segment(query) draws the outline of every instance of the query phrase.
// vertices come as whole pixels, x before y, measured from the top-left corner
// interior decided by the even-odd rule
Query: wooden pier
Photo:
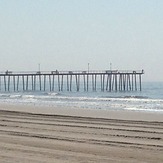
[[[142,89],[142,75],[144,74],[144,70],[132,71],[107,70],[101,71],[62,71],[54,70],[56,71],[52,71],[22,72],[11,72],[13,71],[0,72],[0,92],[15,91],[13,92],[20,91],[75,91],[109,91],[107,92],[116,91],[137,91],[137,90],[141,91]]]

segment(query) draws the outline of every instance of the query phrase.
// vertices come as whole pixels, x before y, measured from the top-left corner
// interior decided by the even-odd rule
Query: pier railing
[[[0,75],[25,75],[23,74],[28,75],[33,75],[38,74],[36,75],[43,74],[49,74],[47,75],[52,74],[109,74],[107,73],[112,74],[119,74],[123,73],[130,74],[134,73],[139,74],[144,74],[144,70],[91,70],[87,71],[89,70],[85,71],[86,70],[73,71],[69,70],[71,71],[61,71],[57,70],[51,71],[12,71],[6,70],[8,71],[2,71],[1,70]]]

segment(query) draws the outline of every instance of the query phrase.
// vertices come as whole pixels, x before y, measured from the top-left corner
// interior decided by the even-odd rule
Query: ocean
[[[54,106],[72,108],[81,108],[85,109],[88,108],[92,109],[113,110],[128,110],[133,111],[154,112],[158,112],[163,113],[163,82],[143,82],[142,85],[142,91],[119,91],[115,92],[115,91],[111,92],[107,91],[102,92],[99,88],[96,92],[89,90],[88,92],[86,91],[78,91],[80,92],[75,91],[69,92],[65,90],[63,91],[56,91],[52,92],[48,90],[46,91],[31,91],[7,92],[1,91],[0,94],[0,103],[15,104],[31,105],[46,106]]]

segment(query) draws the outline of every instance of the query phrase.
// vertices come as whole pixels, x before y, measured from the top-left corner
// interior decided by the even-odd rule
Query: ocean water
[[[123,91],[119,92],[119,91],[115,92],[115,91],[111,92],[105,91],[104,92],[100,91],[100,89],[95,92],[94,92],[90,90],[88,92],[80,91],[79,92],[75,91],[69,92],[65,90],[63,91],[58,91],[50,92],[49,90],[45,91],[23,91],[15,92],[13,91],[9,92],[1,91],[0,94],[0,103],[15,104],[31,105],[46,106],[53,106],[77,108],[84,108],[82,109],[89,108],[93,109],[114,110],[128,110],[135,111],[154,112],[158,112],[163,113],[163,83],[159,82],[145,82],[143,83],[142,84],[142,91]]]

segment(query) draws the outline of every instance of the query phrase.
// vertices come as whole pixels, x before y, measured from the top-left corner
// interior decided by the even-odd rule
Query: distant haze
[[[146,74],[142,77],[144,81],[163,81],[163,0],[0,0],[0,71],[10,70],[13,71],[25,71],[38,70],[39,66],[42,71],[51,70],[87,70],[88,64],[89,63],[90,70],[105,70],[110,69],[110,62],[112,65],[112,69],[127,70],[139,70],[144,69]]]

